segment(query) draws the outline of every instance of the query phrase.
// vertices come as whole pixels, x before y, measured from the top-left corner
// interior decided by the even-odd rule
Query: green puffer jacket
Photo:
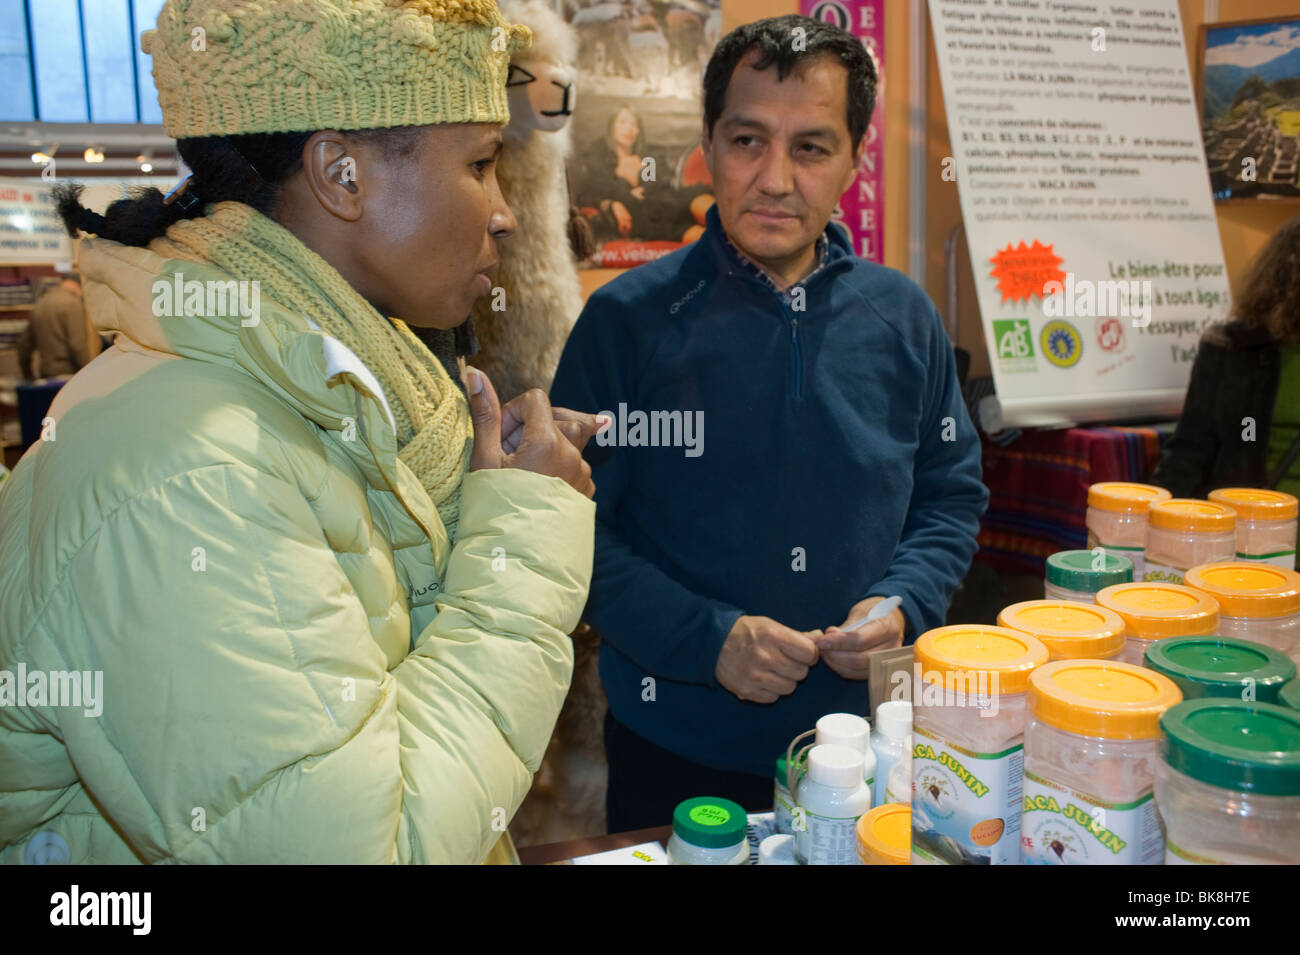
[[[86,240],[81,257],[87,307],[100,330],[120,330],[118,342],[63,387],[49,413],[54,422],[0,488],[0,858],[4,862],[479,862],[488,856],[531,785],[571,679],[571,632],[584,605],[592,570],[594,504],[559,479],[510,468],[465,476],[457,542],[451,548],[432,501],[397,452],[389,410],[370,373],[349,349],[264,299],[256,326],[231,318],[154,318],[152,284],[181,268],[187,278],[230,279],[223,273],[100,240]],[[40,705],[49,673],[60,697]],[[75,700],[72,670],[80,673],[82,698]]]

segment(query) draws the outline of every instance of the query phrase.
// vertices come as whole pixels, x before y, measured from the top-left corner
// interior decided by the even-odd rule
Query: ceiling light
[[[87,147],[84,153],[84,159],[86,163],[94,164],[103,163],[105,159],[105,155],[103,149],[97,150],[93,147]]]

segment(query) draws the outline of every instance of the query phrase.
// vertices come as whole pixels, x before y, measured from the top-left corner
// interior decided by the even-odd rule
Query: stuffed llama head
[[[507,83],[511,119],[505,131],[506,138],[517,143],[536,131],[554,133],[564,128],[573,112],[576,100],[576,71],[577,39],[574,31],[545,0],[524,0],[517,2],[506,1],[501,4],[502,12],[509,22],[526,24],[533,32],[532,44],[512,56]]]

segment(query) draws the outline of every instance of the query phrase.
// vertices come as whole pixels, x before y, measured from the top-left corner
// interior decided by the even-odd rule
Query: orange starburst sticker
[[[1063,259],[1055,255],[1052,245],[1042,245],[1036,238],[1031,246],[1027,246],[1023,240],[1015,247],[1009,244],[988,261],[995,265],[989,276],[998,279],[1003,302],[1023,299],[1027,301],[1034,295],[1042,297],[1044,284],[1053,281],[1064,283],[1066,274],[1058,268]]]

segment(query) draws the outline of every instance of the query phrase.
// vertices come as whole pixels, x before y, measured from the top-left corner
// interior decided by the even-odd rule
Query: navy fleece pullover
[[[900,272],[855,257],[841,229],[828,226],[826,264],[787,305],[773,288],[750,272],[726,243],[715,208],[709,211],[705,235],[688,247],[622,275],[592,294],[566,344],[551,392],[553,404],[615,415],[614,436],[593,439],[586,452],[596,485],[597,519],[594,577],[585,618],[601,636],[600,672],[613,715],[637,734],[698,764],[768,776],[788,741],[828,712],[868,713],[867,682],[843,679],[820,660],[794,693],[768,705],[741,701],[715,681],[715,667],[724,640],[739,615],[765,615],[801,632],[843,623],[853,604],[869,596],[902,595],[908,640],[943,623],[952,592],[969,566],[987,493],[981,481],[980,446],[960,394],[952,348],[936,310],[922,290]]]

